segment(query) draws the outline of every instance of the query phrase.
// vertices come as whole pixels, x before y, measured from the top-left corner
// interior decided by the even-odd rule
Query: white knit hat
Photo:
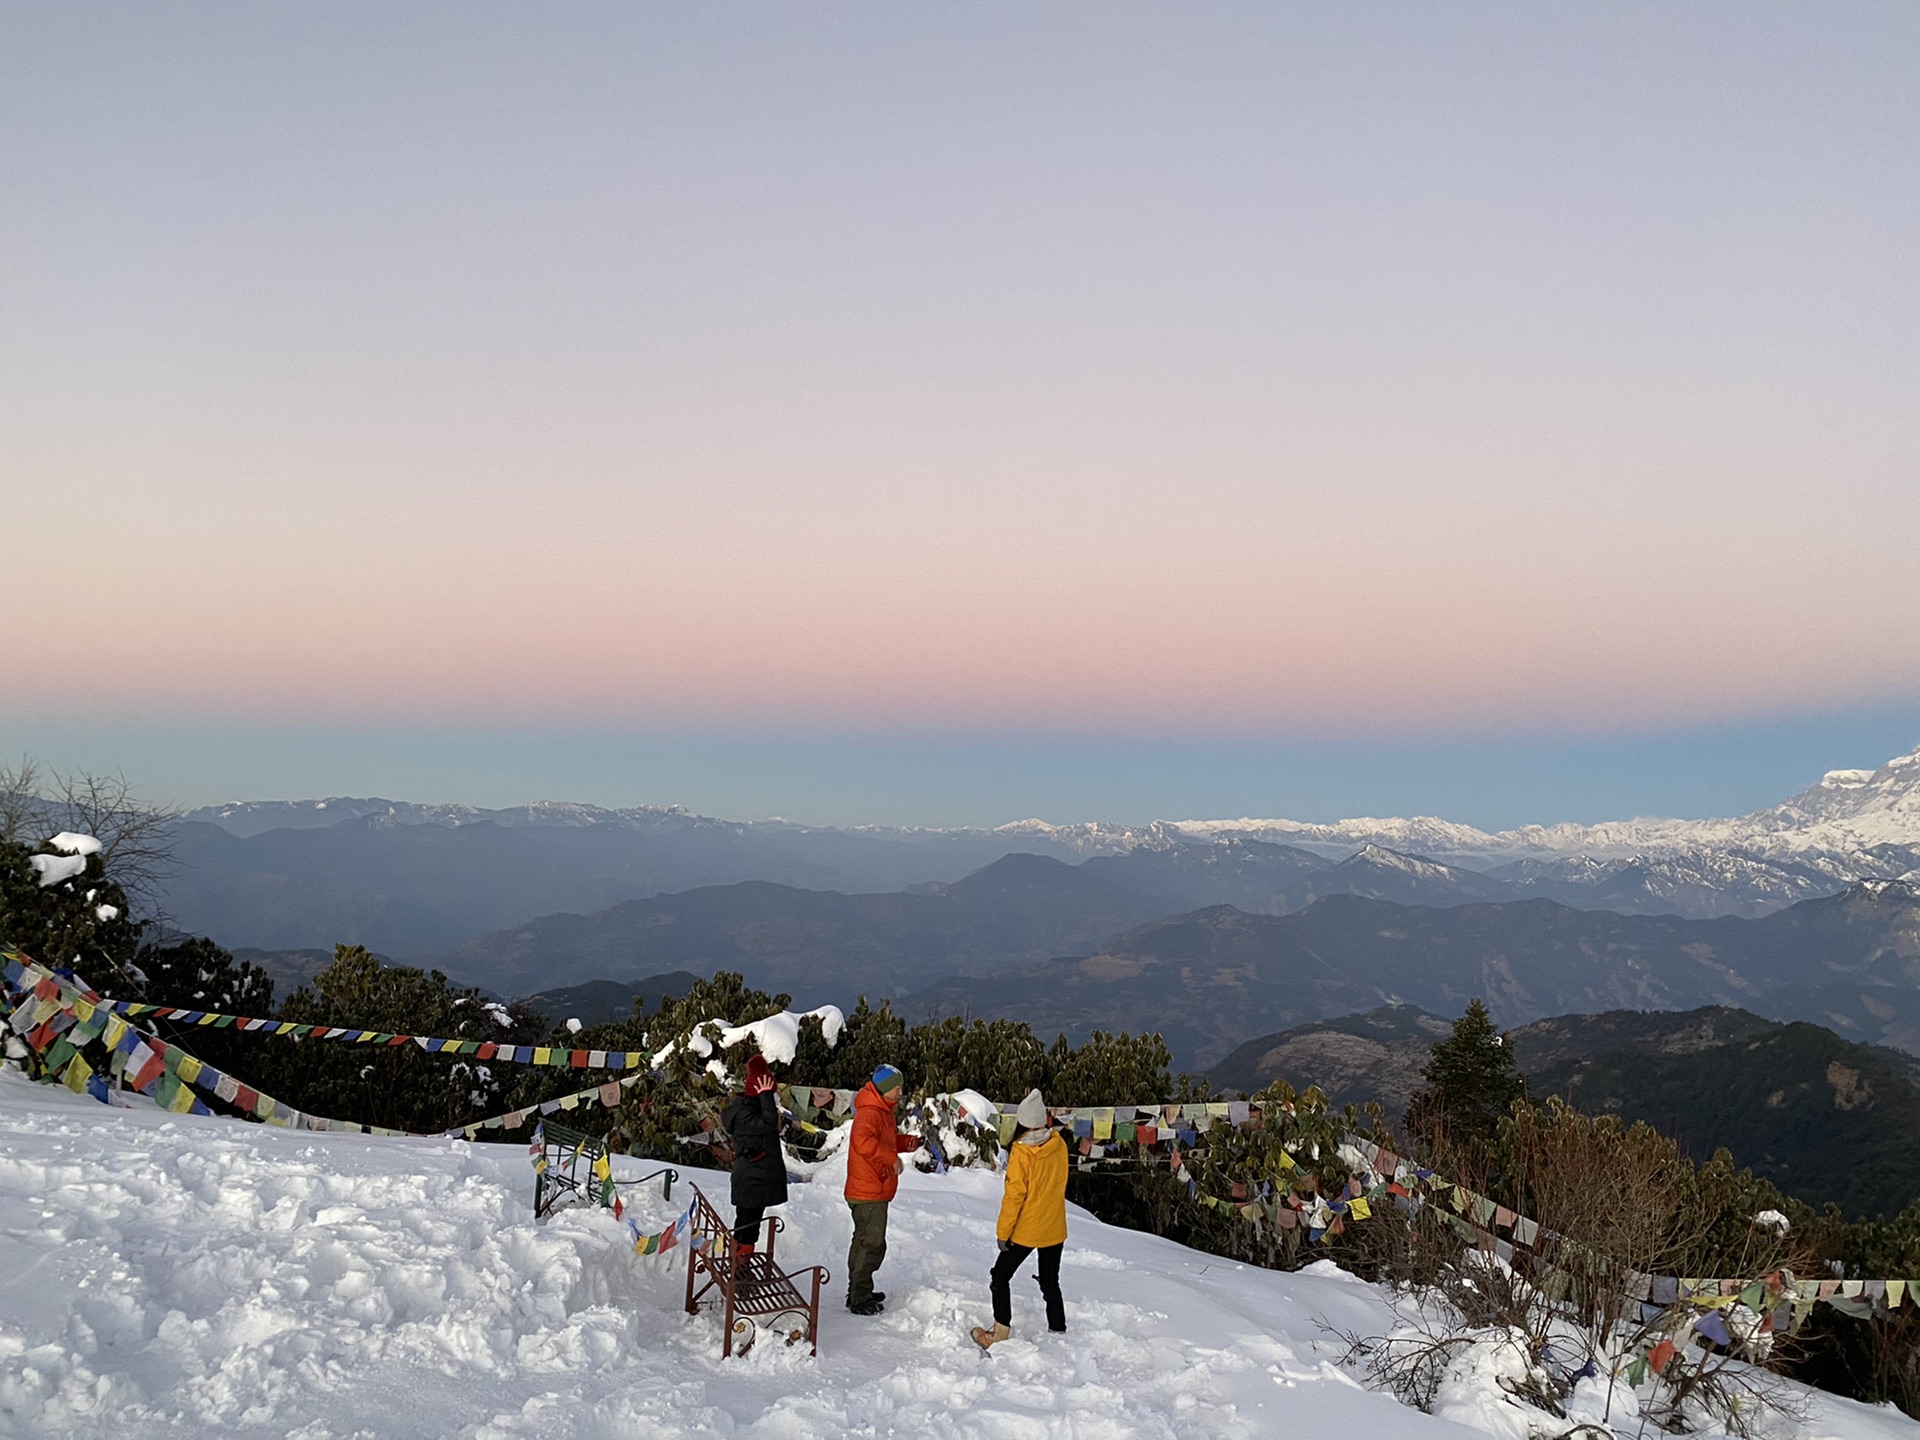
[[[1034,1088],[1025,1096],[1016,1109],[1016,1121],[1022,1127],[1028,1129],[1036,1129],[1046,1125],[1048,1118],[1048,1111],[1043,1097],[1039,1089]]]

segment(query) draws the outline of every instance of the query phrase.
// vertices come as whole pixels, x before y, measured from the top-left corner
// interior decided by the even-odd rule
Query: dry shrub
[[[1372,1381],[1422,1409],[1431,1407],[1452,1365],[1476,1346],[1492,1346],[1520,1359],[1499,1382],[1516,1400],[1540,1412],[1542,1433],[1579,1434],[1594,1421],[1591,1398],[1576,1425],[1568,1406],[1583,1379],[1604,1390],[1602,1425],[1619,1409],[1680,1432],[1711,1422],[1738,1436],[1753,1433],[1765,1414],[1791,1409],[1791,1391],[1764,1367],[1776,1356],[1757,1312],[1728,1307],[1732,1345],[1711,1345],[1690,1330],[1692,1311],[1674,1309],[1643,1318],[1640,1297],[1648,1275],[1709,1275],[1755,1279],[1806,1262],[1800,1239],[1753,1222],[1751,1186],[1723,1162],[1695,1169],[1673,1142],[1645,1125],[1624,1126],[1617,1117],[1583,1115],[1558,1100],[1539,1105],[1519,1102],[1501,1122],[1498,1146],[1455,1149],[1436,1133],[1431,1158],[1441,1173],[1539,1223],[1539,1233],[1507,1263],[1437,1205],[1426,1206],[1410,1227],[1395,1310],[1400,1323],[1393,1335],[1348,1339],[1349,1360],[1362,1365]],[[1680,1351],[1658,1376],[1634,1363],[1664,1336]],[[1644,1373],[1653,1387],[1636,1401],[1623,1401],[1621,1390]]]

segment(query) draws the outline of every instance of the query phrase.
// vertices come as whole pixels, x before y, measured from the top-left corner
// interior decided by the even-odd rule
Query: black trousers
[[[735,1205],[735,1221],[733,1233],[736,1245],[752,1245],[757,1243],[767,1207],[763,1205]]]
[[[1010,1281],[1029,1255],[1037,1252],[1029,1247],[1009,1243],[1000,1253],[992,1269],[990,1279],[993,1314],[996,1324],[1011,1325]],[[1063,1243],[1038,1249],[1038,1281],[1045,1303],[1049,1330],[1064,1333],[1066,1326],[1063,1299],[1059,1284],[1059,1274]]]

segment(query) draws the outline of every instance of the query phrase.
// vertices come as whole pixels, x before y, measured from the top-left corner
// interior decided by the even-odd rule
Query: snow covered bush
[[[128,901],[121,887],[109,878],[104,854],[96,848],[83,853],[63,852],[49,843],[36,847],[0,840],[0,940],[47,964],[76,966],[99,990],[125,997],[142,999],[144,977],[137,962],[145,926],[129,917]]]

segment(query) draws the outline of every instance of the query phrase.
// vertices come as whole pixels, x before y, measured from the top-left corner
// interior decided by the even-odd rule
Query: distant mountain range
[[[1620,1011],[1546,1018],[1509,1032],[1516,1063],[1534,1096],[1565,1095],[1583,1110],[1650,1122],[1701,1161],[1721,1146],[1786,1192],[1815,1205],[1832,1200],[1850,1215],[1895,1214],[1920,1196],[1920,1061],[1910,1054],[1849,1041],[1816,1024],[1778,1023],[1737,1008],[1709,1007],[1680,1012]],[[1300,1088],[1317,1083],[1336,1105],[1378,1100],[1395,1121],[1418,1086],[1433,1043],[1451,1031],[1448,1021],[1402,1004],[1316,1022],[1249,1041],[1208,1073],[1216,1084],[1251,1093],[1280,1078]]]
[[[1082,868],[1040,856],[1012,854],[959,881],[920,892],[863,893],[805,890],[763,882],[709,887],[626,902],[589,915],[553,914],[467,942],[433,961],[452,976],[508,994],[597,978],[620,980],[675,969],[740,971],[756,987],[789,992],[808,1005],[898,995],[948,974],[982,974],[1021,961],[1095,949],[1105,938],[1164,911],[1165,902],[1111,884]]]
[[[1356,895],[1329,895],[1296,914],[1258,916],[1223,906],[1155,920],[1116,936],[1091,954],[1057,958],[985,976],[947,979],[900,1002],[922,1012],[957,1011],[1025,1019],[1039,1032],[1082,1037],[1096,1030],[1158,1029],[1182,1065],[1207,1067],[1251,1037],[1319,1019],[1402,1001],[1439,1014],[1458,1014],[1470,999],[1483,996],[1501,1024],[1522,1024],[1547,1015],[1623,1008],[1684,1009],[1706,1004],[1738,1005],[1787,1020],[1866,1016],[1860,1038],[1920,1048],[1912,1022],[1920,997],[1920,890],[1900,882],[1863,882],[1838,895],[1805,902],[1756,920],[1728,916],[1708,920],[1581,910],[1544,900],[1435,907],[1402,905]]]
[[[670,805],[617,810],[552,802],[498,810],[365,799],[241,803],[192,811],[174,836],[181,867],[165,898],[172,921],[238,946],[287,951],[349,941],[402,957],[432,956],[538,916],[583,915],[666,894],[754,881],[850,896],[947,885],[1013,852],[1070,861],[1138,897],[1156,897],[1160,915],[1221,903],[1254,913],[1291,913],[1323,894],[1354,893],[1429,905],[1544,897],[1581,908],[1696,917],[1761,915],[1864,879],[1920,878],[1920,750],[1871,771],[1836,771],[1783,803],[1738,819],[1532,826],[1493,834],[1435,818],[1357,819],[1325,824],[1267,819],[1054,825],[1032,819],[992,829],[842,828],[712,819]]]

